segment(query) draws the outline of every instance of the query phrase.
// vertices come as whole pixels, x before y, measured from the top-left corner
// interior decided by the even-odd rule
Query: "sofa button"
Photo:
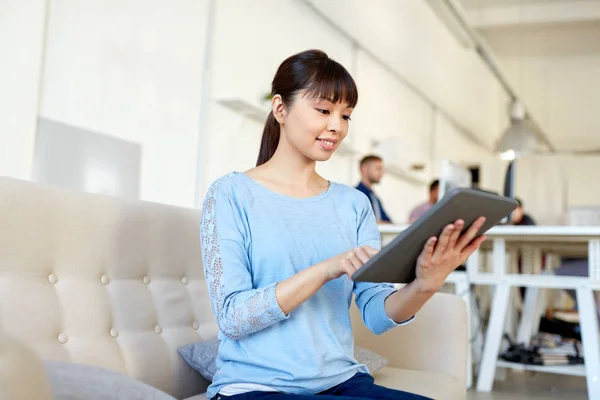
[[[63,333],[59,333],[57,339],[59,343],[64,344],[68,342],[68,338],[67,334]]]
[[[100,280],[103,285],[107,285],[110,281],[110,280],[107,275],[102,275]]]
[[[194,330],[198,330],[199,329],[199,325],[198,322],[194,321],[192,325],[192,327]]]
[[[142,280],[145,285],[146,283],[146,285],[150,283],[151,281],[149,277],[148,276],[144,276]]]
[[[183,285],[187,285],[189,281],[187,277],[186,278],[185,276],[181,278],[181,282]]]
[[[56,284],[58,282],[58,278],[57,277],[55,274],[50,274],[48,277],[48,281],[52,284]]]
[[[111,328],[110,331],[110,336],[114,338],[117,338],[119,334],[117,330],[115,328]]]
[[[161,334],[162,332],[162,328],[158,325],[155,326],[155,331],[157,334]]]

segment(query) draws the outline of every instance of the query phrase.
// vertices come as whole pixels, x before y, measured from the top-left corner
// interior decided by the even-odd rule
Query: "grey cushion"
[[[194,343],[183,346],[177,350],[182,357],[191,367],[197,371],[206,379],[212,381],[217,369],[216,365],[216,361],[219,345],[219,339],[214,340]],[[355,358],[360,363],[366,365],[371,374],[383,368],[388,364],[388,360],[381,356],[369,350],[355,346]]]
[[[69,363],[46,361],[45,368],[52,386],[54,400],[173,400],[177,399],[153,387],[122,374],[97,367]]]
[[[220,341],[216,339],[211,341],[198,342],[186,345],[179,348],[178,351],[181,356],[193,369],[197,371],[206,379],[211,382],[217,370],[216,361]]]
[[[376,353],[358,346],[355,346],[355,357],[358,362],[367,366],[368,370],[372,374],[379,370],[383,368],[388,364],[388,360]]]

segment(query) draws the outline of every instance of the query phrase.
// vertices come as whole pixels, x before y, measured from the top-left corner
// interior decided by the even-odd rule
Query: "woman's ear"
[[[287,115],[287,109],[285,105],[281,96],[281,95],[276,94],[272,99],[272,111],[275,119],[281,124],[284,122]]]

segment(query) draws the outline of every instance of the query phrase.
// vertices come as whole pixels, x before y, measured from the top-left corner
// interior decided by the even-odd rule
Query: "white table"
[[[518,336],[526,335],[535,325],[535,317],[538,312],[538,294],[540,289],[550,288],[559,289],[572,289],[576,291],[581,323],[581,330],[585,367],[542,367],[537,369],[552,373],[585,374],[587,381],[588,397],[600,399],[600,349],[598,339],[598,326],[593,294],[593,290],[600,290],[600,227],[546,226],[499,226],[491,229],[487,235],[492,244],[492,273],[484,273],[480,272],[479,255],[470,258],[467,267],[468,283],[479,285],[489,285],[495,288],[492,302],[490,320],[486,334],[483,354],[477,384],[477,391],[491,392],[497,366],[514,368],[519,366],[497,361],[500,349],[510,298],[510,290],[514,287],[529,287]],[[507,242],[528,245],[538,250],[545,249],[561,253],[567,246],[587,245],[589,277],[570,277],[546,275],[506,274],[506,246]],[[384,245],[407,227],[405,226],[380,225]],[[468,311],[471,300],[467,300]]]

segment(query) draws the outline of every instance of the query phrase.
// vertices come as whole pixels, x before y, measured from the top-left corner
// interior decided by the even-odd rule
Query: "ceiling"
[[[528,4],[543,3],[549,3],[556,2],[554,3],[569,1],[574,1],[572,0],[461,0],[463,7],[468,8],[474,8],[486,6],[518,5]]]
[[[489,45],[502,71],[515,91],[524,101],[529,112],[558,151],[600,151],[600,70],[600,0],[453,0],[462,6],[465,16],[471,25]]]

